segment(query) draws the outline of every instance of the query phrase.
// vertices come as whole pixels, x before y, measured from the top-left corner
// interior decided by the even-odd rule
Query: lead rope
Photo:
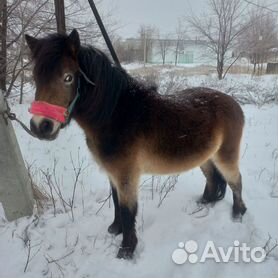
[[[6,97],[4,97],[4,101],[6,106],[6,109],[4,111],[0,111],[0,115],[2,115],[4,120],[7,126],[8,124],[8,119],[12,121],[15,121],[20,124],[21,127],[30,135],[35,138],[37,138],[37,137],[22,121],[18,119],[15,113],[12,113],[9,105],[7,101]]]
[[[38,138],[22,121],[18,119],[15,113],[12,113],[6,97],[4,97],[4,101],[6,106],[6,108],[4,111],[0,111],[0,115],[2,115],[7,126],[8,124],[8,119],[12,121],[15,121],[20,124],[21,127],[30,135],[35,138]],[[77,92],[76,96],[73,101],[68,108],[69,115],[71,114],[78,99],[80,95],[80,79],[78,78]],[[93,86],[95,86],[95,83],[89,79],[89,78],[79,67],[79,71],[87,82]]]
[[[110,39],[99,14],[95,4],[93,0],[88,0],[88,1],[93,12],[99,27],[106,43],[109,50],[116,66],[120,68],[122,68],[120,62],[114,49]]]
[[[95,86],[95,83],[89,79],[89,78],[83,71],[83,69],[82,71],[80,67],[79,70],[79,71],[87,82],[93,86]]]

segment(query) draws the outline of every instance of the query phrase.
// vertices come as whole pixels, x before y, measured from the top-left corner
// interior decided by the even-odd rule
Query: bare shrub
[[[41,170],[44,180],[45,185],[48,187],[49,191],[50,199],[52,203],[54,211],[53,212],[55,217],[57,213],[56,199],[57,197],[62,206],[65,213],[70,212],[72,221],[74,221],[74,205],[76,194],[77,185],[81,182],[82,173],[85,171],[88,166],[83,164],[85,163],[84,159],[81,160],[78,152],[77,160],[75,163],[71,154],[70,155],[71,163],[73,168],[74,176],[71,198],[67,199],[64,195],[62,191],[63,182],[63,178],[59,178],[57,172],[57,161],[58,160],[54,159],[53,169]]]
[[[166,80],[161,80],[159,88],[160,93],[168,95],[169,94],[173,94],[186,88],[187,86],[187,78],[185,77],[181,77],[181,76],[176,74],[176,71],[170,71],[167,78],[164,79]]]
[[[140,185],[140,189],[151,193],[151,200],[159,199],[158,200],[157,208],[158,207],[159,208],[170,192],[174,191],[176,185],[178,181],[179,175],[172,175],[164,178],[165,177],[159,176],[153,176],[147,179]]]
[[[133,74],[132,74],[134,78],[150,87],[157,87],[157,85],[159,82],[159,77],[160,73],[159,72],[156,68],[151,67],[149,68],[144,68],[133,71]]]
[[[40,186],[34,181],[34,174],[33,165],[26,162],[28,174],[30,180],[33,193],[33,196],[35,201],[36,207],[38,214],[40,214],[42,213],[46,203],[49,201],[49,196],[47,192]]]
[[[278,246],[278,242],[277,239],[275,240],[274,241],[272,237],[269,233],[268,238],[268,239],[263,247],[263,249],[264,249],[266,253],[266,257],[267,257],[271,256],[274,251]]]

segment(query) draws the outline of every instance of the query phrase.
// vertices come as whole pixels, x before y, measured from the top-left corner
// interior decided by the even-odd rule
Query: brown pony
[[[244,116],[241,108],[233,98],[220,92],[206,88],[193,88],[165,96],[159,94],[155,88],[140,83],[130,76],[122,69],[115,67],[104,53],[90,46],[81,46],[77,30],[73,30],[69,36],[56,34],[40,39],[26,35],[26,40],[31,50],[34,61],[33,73],[36,86],[35,103],[46,105],[50,110],[54,107],[67,110],[66,121],[59,120],[50,114],[31,111],[34,115],[30,123],[31,129],[41,139],[54,140],[60,131],[73,117],[85,132],[87,144],[99,165],[105,170],[110,180],[115,210],[115,218],[107,231],[116,235],[123,233],[123,239],[117,257],[122,258],[132,258],[137,242],[135,223],[137,210],[138,186],[140,175],[144,173],[166,174],[182,172],[200,166],[207,180],[202,198],[202,202],[214,202],[224,197],[227,182],[233,191],[233,216],[237,217],[244,214],[246,210],[241,194],[242,190],[241,175],[239,171],[239,160],[240,144],[244,123]]]

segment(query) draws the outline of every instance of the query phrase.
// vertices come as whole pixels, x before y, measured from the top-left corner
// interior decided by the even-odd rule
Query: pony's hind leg
[[[246,212],[246,207],[242,198],[242,182],[241,175],[239,170],[237,161],[235,162],[231,162],[218,159],[214,161],[217,167],[221,173],[228,183],[233,193],[233,217],[236,218],[242,215]]]
[[[114,220],[112,224],[108,227],[108,232],[115,235],[122,233],[122,226],[121,219],[120,208],[119,203],[117,190],[114,184],[110,181],[111,188],[112,192],[112,197],[114,205],[114,211],[115,209],[114,216]]]
[[[210,159],[208,161],[200,166],[201,169],[206,178],[206,184],[205,188],[201,201],[203,203],[215,202],[224,198],[226,190],[226,181],[218,170]]]

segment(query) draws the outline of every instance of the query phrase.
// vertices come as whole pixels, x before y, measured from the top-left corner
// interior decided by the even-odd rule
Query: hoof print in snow
[[[205,199],[203,196],[199,198],[196,202],[198,206],[214,207],[216,202],[217,201],[212,201]]]
[[[193,201],[191,203],[190,201],[185,210],[188,215],[192,215],[196,218],[201,218],[207,216],[209,213],[209,209],[208,205],[203,204],[198,201],[197,202]]]
[[[232,216],[232,221],[238,223],[242,223],[242,218],[243,218],[241,214],[236,214],[235,216],[234,212]]]

